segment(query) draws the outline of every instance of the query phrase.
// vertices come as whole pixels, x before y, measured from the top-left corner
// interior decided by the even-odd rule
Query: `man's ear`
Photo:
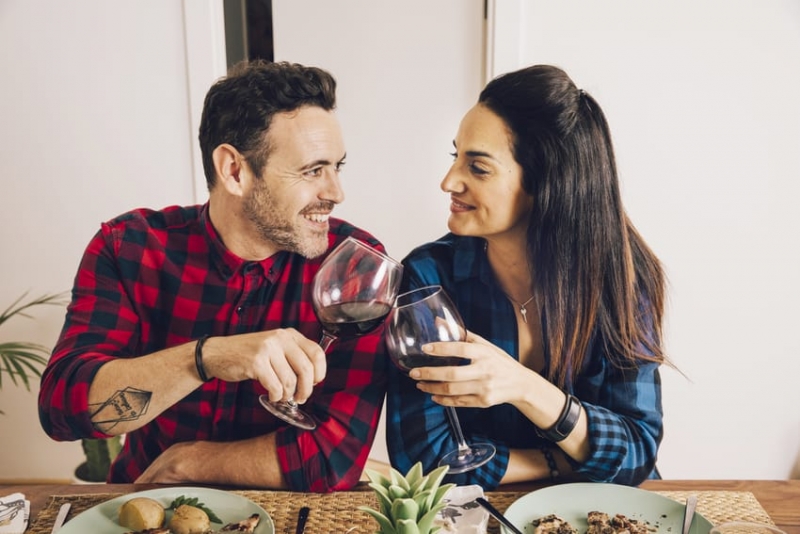
[[[216,147],[212,153],[212,157],[218,182],[224,188],[232,195],[241,196],[243,193],[243,175],[247,170],[244,158],[238,150],[230,144],[225,143]]]

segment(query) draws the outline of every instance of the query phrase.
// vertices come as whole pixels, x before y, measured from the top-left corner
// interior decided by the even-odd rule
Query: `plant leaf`
[[[399,520],[397,523],[397,534],[427,534],[427,531],[420,528],[416,521],[410,520]]]
[[[387,477],[382,473],[378,471],[366,468],[364,471],[367,476],[371,482],[375,483],[387,488],[392,484],[391,479]]]
[[[411,468],[406,475],[406,479],[410,487],[413,488],[418,485],[424,474],[422,464],[421,462],[416,462]]]
[[[373,517],[378,523],[381,531],[384,534],[398,534],[394,526],[389,518],[377,511],[371,508],[365,506],[361,506],[357,509],[367,513]]]

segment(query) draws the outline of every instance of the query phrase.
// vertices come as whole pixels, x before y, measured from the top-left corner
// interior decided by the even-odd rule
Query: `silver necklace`
[[[516,301],[506,294],[506,295],[513,304],[519,306],[519,311],[525,324],[528,324],[527,317],[527,313],[526,306],[534,299],[535,295],[532,296],[527,300],[523,303],[517,303]]]

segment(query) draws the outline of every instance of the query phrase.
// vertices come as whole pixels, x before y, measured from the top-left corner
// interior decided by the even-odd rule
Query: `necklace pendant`
[[[527,311],[525,307],[524,306],[520,306],[520,312],[523,320],[526,324],[528,323],[527,318]]]

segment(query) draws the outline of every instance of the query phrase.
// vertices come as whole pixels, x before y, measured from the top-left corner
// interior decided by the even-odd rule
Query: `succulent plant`
[[[365,472],[370,481],[369,485],[377,496],[380,510],[364,506],[358,509],[371,515],[378,523],[382,534],[435,534],[441,527],[433,523],[437,513],[445,507],[446,503],[443,499],[446,494],[455,484],[440,485],[448,470],[447,466],[440,467],[426,475],[423,474],[422,464],[417,462],[405,476],[391,467],[389,477],[368,468]]]

